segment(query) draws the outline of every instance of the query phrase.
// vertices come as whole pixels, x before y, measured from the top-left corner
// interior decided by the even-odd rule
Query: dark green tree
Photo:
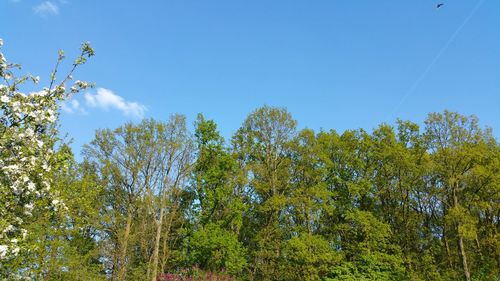
[[[193,194],[192,213],[194,217],[192,233],[186,242],[190,265],[197,264],[204,270],[215,271],[225,270],[232,275],[241,275],[246,266],[246,252],[238,237],[242,224],[242,216],[245,209],[239,182],[239,169],[234,154],[229,151],[218,131],[215,122],[206,119],[200,114],[195,124],[195,140],[197,152],[196,161],[193,166],[191,190]]]

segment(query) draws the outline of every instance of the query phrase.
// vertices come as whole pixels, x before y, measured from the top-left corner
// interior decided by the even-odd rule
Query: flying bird
[[[436,8],[438,8],[438,9],[442,7],[444,4],[445,3],[441,3],[437,4]]]

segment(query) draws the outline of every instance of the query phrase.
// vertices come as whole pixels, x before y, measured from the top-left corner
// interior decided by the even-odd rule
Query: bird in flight
[[[441,3],[437,4],[436,8],[438,8],[438,9],[442,7],[444,4],[445,3]]]

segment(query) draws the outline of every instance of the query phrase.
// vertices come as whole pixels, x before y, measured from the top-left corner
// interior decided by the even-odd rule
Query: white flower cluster
[[[26,230],[22,228],[23,218],[32,214],[36,200],[50,195],[50,179],[45,172],[50,171],[53,154],[52,148],[53,144],[46,130],[50,129],[50,125],[57,120],[56,109],[56,102],[44,99],[44,94],[36,96],[32,95],[27,96],[17,92],[6,91],[4,86],[0,98],[0,106],[2,113],[0,124],[0,186],[1,202],[4,207],[0,207],[0,255],[0,259],[16,256],[20,249],[16,242],[26,237]]]
[[[11,245],[0,245],[0,260],[5,259],[9,255],[13,256],[17,256],[20,250],[20,247],[16,244],[18,244],[18,239],[14,238],[9,241]],[[8,233],[13,231],[17,228],[11,225],[9,225],[1,232],[0,233],[0,238],[2,238],[8,234]],[[27,231],[23,229],[21,232],[23,236],[23,240],[26,237]]]
[[[57,132],[54,125],[58,117],[58,103],[74,93],[89,86],[86,82],[76,81],[70,91],[66,91],[63,82],[51,89],[45,88],[41,91],[24,94],[18,90],[21,83],[30,79],[36,84],[40,81],[38,77],[26,76],[15,79],[10,66],[1,51],[3,42],[0,38],[0,260],[13,258],[23,249],[18,242],[26,239],[28,232],[24,229],[23,224],[43,199],[49,199],[54,210],[66,209],[64,203],[51,193],[51,178],[50,173],[54,168],[53,163],[57,162],[53,150],[54,144],[57,140]]]
[[[78,80],[77,79],[74,83],[74,85],[70,88],[70,92],[72,93],[76,93],[81,91],[90,87],[92,87],[92,85],[86,82]]]

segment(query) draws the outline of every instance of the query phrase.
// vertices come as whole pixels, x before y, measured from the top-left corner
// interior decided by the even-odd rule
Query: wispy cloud
[[[34,5],[33,9],[35,13],[43,17],[49,16],[52,15],[58,15],[59,13],[59,7],[56,3],[49,1],[45,1],[35,6]]]
[[[122,97],[113,93],[112,91],[104,88],[97,88],[97,92],[95,94],[87,93],[84,96],[85,101],[87,106],[95,108],[100,108],[106,110],[115,109],[121,111],[124,115],[129,116],[141,118],[145,115],[146,107],[140,103],[127,101]]]
[[[72,113],[76,113],[84,115],[88,114],[84,107],[82,106],[78,100],[73,99],[67,102],[63,103],[62,102],[61,108],[64,112],[72,114]]]

